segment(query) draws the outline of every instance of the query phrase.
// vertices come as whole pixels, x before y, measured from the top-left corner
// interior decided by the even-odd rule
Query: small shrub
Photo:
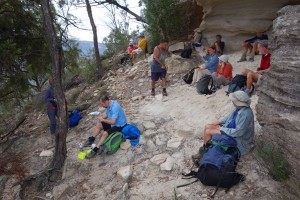
[[[269,173],[273,178],[274,180],[279,181],[283,181],[288,179],[291,172],[289,163],[288,162],[279,146],[276,145],[267,139],[265,138],[261,138],[256,141],[255,155],[259,158],[259,160],[263,162],[264,166],[268,169]]]

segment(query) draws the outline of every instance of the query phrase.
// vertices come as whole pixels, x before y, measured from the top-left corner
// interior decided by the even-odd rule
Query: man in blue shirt
[[[51,78],[49,78],[49,86],[47,90],[45,95],[45,99],[47,103],[47,112],[50,123],[50,132],[52,136],[55,135],[56,131],[56,123],[57,109],[57,105],[56,101],[54,97],[54,91],[52,86],[53,84],[53,79]]]
[[[106,109],[106,111],[103,115],[99,117],[95,127],[93,131],[92,136],[89,137],[85,144],[86,145],[91,145],[95,142],[95,137],[101,133],[102,132],[101,138],[100,139],[96,146],[87,154],[87,158],[90,158],[96,155],[97,152],[103,150],[102,146],[108,135],[117,132],[121,132],[123,128],[127,125],[127,122],[124,110],[122,108],[116,101],[110,100],[108,96],[106,95],[100,98],[100,106]]]
[[[258,50],[258,46],[257,41],[262,40],[268,40],[268,36],[262,32],[256,32],[256,35],[253,37],[244,41],[242,47],[243,45],[243,53],[241,59],[237,62],[243,62],[247,60],[246,57],[248,50],[249,50],[251,54],[250,55],[249,61],[253,62],[254,60],[254,56],[259,53]]]
[[[194,72],[192,84],[195,84],[200,78],[206,74],[212,75],[211,74],[214,72],[216,72],[219,62],[218,55],[214,46],[210,47],[209,47],[207,51],[207,55],[203,57],[205,61],[205,63],[199,67],[195,69],[194,68]]]
[[[204,150],[208,141],[212,138],[213,135],[223,132],[230,136],[234,137],[237,142],[237,146],[241,154],[244,155],[250,151],[251,145],[253,141],[254,133],[254,116],[251,108],[250,107],[251,100],[247,94],[243,91],[237,91],[230,94],[229,98],[230,98],[232,102],[235,107],[229,114],[217,122],[206,125],[204,131],[204,144],[201,150]],[[200,152],[197,154],[192,156],[193,160],[197,160],[201,158]]]

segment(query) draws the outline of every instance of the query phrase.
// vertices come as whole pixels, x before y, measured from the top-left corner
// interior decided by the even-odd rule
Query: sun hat
[[[130,47],[132,45],[134,45],[132,41],[130,42],[129,43]]]
[[[228,63],[229,59],[229,56],[227,55],[221,55],[219,58],[219,60],[223,61],[224,63]]]
[[[245,107],[249,107],[251,103],[251,100],[247,94],[243,91],[237,91],[235,92],[230,94],[229,97],[232,102],[237,106]]]
[[[268,40],[258,40],[255,42],[266,48],[268,48]]]
[[[144,36],[144,32],[140,32],[139,35],[139,37],[143,37]]]

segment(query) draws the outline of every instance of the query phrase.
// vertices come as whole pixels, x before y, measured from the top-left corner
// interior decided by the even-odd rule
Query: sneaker
[[[167,96],[167,92],[166,91],[162,91],[162,95],[165,96]]]
[[[155,91],[153,89],[151,92],[151,96],[155,96]]]
[[[247,61],[246,58],[241,58],[241,59],[236,62],[242,62]]]
[[[92,149],[89,151],[88,152],[86,155],[87,159],[88,157],[89,159],[94,157],[97,153],[98,152],[94,151],[94,149]]]
[[[94,143],[88,140],[87,139],[83,145],[83,147],[89,147]]]

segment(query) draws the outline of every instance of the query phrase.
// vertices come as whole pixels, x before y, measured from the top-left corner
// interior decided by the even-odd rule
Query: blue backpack
[[[70,111],[71,113],[69,116],[69,126],[70,128],[75,126],[78,125],[79,121],[82,119],[82,115],[79,114],[77,110],[72,110],[74,111]]]
[[[217,191],[219,187],[226,188],[228,189],[226,191],[227,193],[232,186],[237,184],[245,179],[244,175],[240,174],[236,172],[236,168],[238,161],[240,157],[240,153],[238,149],[236,140],[232,137],[223,132],[219,134],[214,135],[210,141],[208,142],[208,146],[205,153],[200,161],[200,166],[197,172],[193,171],[183,176],[187,176],[198,179],[192,183],[200,180],[203,185],[212,186],[216,186],[215,193],[211,196],[213,197]],[[179,186],[178,186],[178,187],[182,187],[191,184],[191,183]]]
[[[122,130],[123,135],[125,139],[129,139],[132,146],[136,146],[139,142],[140,136],[140,132],[136,126],[131,124],[127,124]]]

